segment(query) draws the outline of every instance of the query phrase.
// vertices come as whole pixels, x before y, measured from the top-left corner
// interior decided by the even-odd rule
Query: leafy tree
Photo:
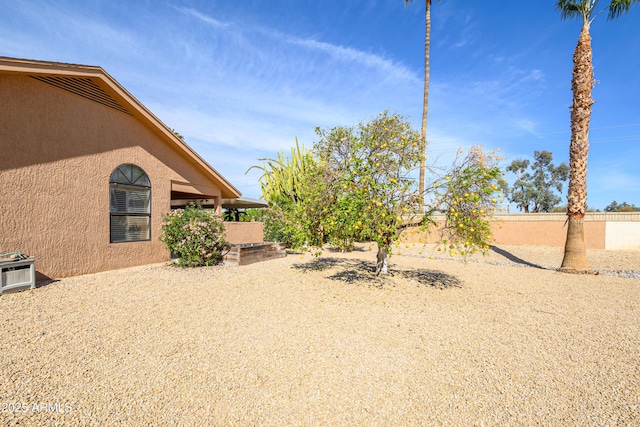
[[[264,240],[268,242],[281,242],[292,246],[296,236],[296,232],[297,228],[295,223],[291,220],[291,208],[271,207],[266,208],[253,209],[246,213],[243,219],[246,221],[258,221],[264,223]]]
[[[420,206],[420,213],[424,213],[424,203],[426,176],[426,148],[427,144],[426,137],[428,106],[430,75],[430,49],[431,27],[431,10],[432,0],[425,0],[425,47],[423,104],[423,109],[421,135],[421,150],[422,158],[420,164],[419,193],[422,197],[423,202]],[[406,6],[413,0],[404,0],[404,5]]]
[[[176,131],[176,130],[172,128],[171,131],[180,139],[184,141],[184,139],[183,135]]]
[[[319,140],[313,147],[315,161],[307,176],[307,185],[300,187],[304,194],[299,200],[297,209],[291,210],[301,236],[295,242],[320,249],[325,241],[347,250],[354,241],[369,240],[376,242],[378,247],[378,259],[382,259],[385,271],[392,245],[406,228],[415,226],[425,230],[434,223],[431,216],[438,212],[446,213],[445,223],[440,227],[442,245],[450,250],[451,255],[465,256],[478,250],[486,250],[491,236],[488,219],[493,212],[497,201],[493,194],[501,175],[494,156],[485,156],[479,148],[475,148],[466,156],[460,156],[445,178],[436,181],[430,189],[432,197],[431,208],[426,214],[419,213],[423,198],[412,174],[419,166],[421,157],[420,136],[401,115],[384,113],[370,122],[353,127],[338,127],[326,130],[317,129]]]
[[[320,140],[314,146],[319,166],[315,180],[322,183],[322,193],[317,192],[308,211],[316,213],[315,220],[328,240],[344,248],[356,240],[370,239],[377,243],[380,252],[390,253],[390,246],[397,237],[406,214],[410,223],[420,223],[416,218],[421,202],[415,180],[409,176],[421,162],[420,137],[402,117],[385,113],[368,123],[361,123],[355,128],[340,127],[327,130],[316,129]]]
[[[516,174],[516,180],[509,192],[509,201],[517,204],[517,207],[527,213],[529,213],[529,208],[534,190],[531,175],[528,171],[530,163],[529,160],[515,159],[510,165],[506,167],[506,171]]]
[[[556,7],[564,19],[577,18],[583,22],[578,42],[573,55],[574,64],[572,82],[573,101],[571,111],[570,171],[567,214],[568,218],[567,236],[562,264],[560,270],[568,272],[590,272],[584,241],[584,226],[582,220],[585,214],[587,206],[587,191],[586,179],[589,144],[588,136],[593,100],[591,95],[594,83],[590,29],[591,22],[604,10],[597,11],[598,0],[556,0]],[[614,19],[628,12],[632,4],[640,0],[610,0],[608,8],[608,19]]]
[[[637,207],[633,204],[628,204],[627,202],[623,202],[619,204],[615,201],[614,201],[609,205],[604,208],[605,213],[606,212],[631,212],[640,211],[640,207]]]
[[[506,171],[516,174],[517,178],[509,192],[509,201],[517,204],[518,208],[523,209],[525,213],[534,212],[550,212],[561,202],[561,198],[555,192],[562,193],[562,183],[568,179],[569,168],[564,162],[556,167],[552,162],[552,153],[547,151],[534,151],[534,163],[530,166],[529,160],[515,159],[510,165],[506,167]]]

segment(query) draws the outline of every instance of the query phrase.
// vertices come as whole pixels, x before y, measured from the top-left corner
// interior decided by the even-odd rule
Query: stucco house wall
[[[185,153],[163,126],[152,126],[140,118],[140,111],[133,111],[135,106],[113,96],[127,111],[121,111],[74,94],[20,73],[0,73],[0,217],[0,252],[19,251],[35,257],[39,277],[63,277],[168,260],[169,255],[158,239],[162,215],[170,210],[172,197],[204,196],[218,200],[222,197],[239,197],[239,192],[222,180],[222,185],[198,158]],[[143,168],[151,180],[151,236],[149,241],[110,243],[110,175],[120,164],[131,163]]]

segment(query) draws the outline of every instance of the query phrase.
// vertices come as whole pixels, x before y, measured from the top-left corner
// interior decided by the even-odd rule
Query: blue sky
[[[101,66],[168,126],[176,129],[197,152],[248,197],[259,197],[258,171],[244,172],[261,157],[275,157],[278,150],[288,150],[298,140],[309,148],[313,143],[315,126],[324,128],[366,121],[385,109],[405,115],[419,130],[422,111],[424,35],[424,0],[416,0],[404,8],[402,0],[135,0],[74,1],[0,0],[0,55],[13,57]],[[552,151],[555,163],[568,162],[570,87],[572,56],[580,28],[579,21],[562,21],[552,1],[481,1],[444,0],[433,4],[430,100],[428,126],[428,158],[446,166],[460,146],[482,145],[487,149],[501,149],[503,167],[516,158],[531,158],[535,149]],[[602,209],[612,201],[640,204],[640,7],[636,3],[629,14],[611,22],[601,15],[592,26],[595,83],[588,179],[589,207]]]

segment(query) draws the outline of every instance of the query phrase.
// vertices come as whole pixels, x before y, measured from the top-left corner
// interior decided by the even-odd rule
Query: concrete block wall
[[[510,214],[496,215],[492,224],[492,231],[496,244],[521,245],[534,245],[564,247],[566,239],[566,213],[538,213],[536,214]],[[584,219],[585,237],[585,244],[588,249],[627,250],[640,250],[640,212],[632,213],[587,213]],[[407,242],[417,242],[421,239],[430,242],[434,242],[438,233],[434,231],[430,236],[419,234],[406,233],[401,240]],[[436,216],[434,220],[444,222],[444,216]]]

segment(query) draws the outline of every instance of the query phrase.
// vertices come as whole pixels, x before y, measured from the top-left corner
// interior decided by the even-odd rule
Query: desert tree
[[[489,220],[498,201],[494,195],[502,178],[495,155],[487,155],[477,146],[464,155],[460,152],[452,166],[429,186],[430,206],[428,212],[419,212],[423,204],[423,195],[415,178],[422,157],[419,133],[413,130],[409,122],[400,115],[382,111],[378,117],[352,127],[316,128],[318,139],[311,150],[302,152],[297,144],[289,157],[280,152],[277,159],[263,159],[261,183],[264,198],[270,202],[270,209],[263,212],[267,217],[264,228],[280,235],[292,249],[311,251],[315,255],[319,255],[324,245],[329,244],[344,251],[351,249],[355,241],[369,241],[377,244],[377,258],[382,261],[382,271],[386,273],[391,247],[400,237],[402,232],[410,228],[422,232],[438,231],[439,250],[445,249],[452,256],[466,256],[478,250],[487,250],[491,235]],[[437,225],[433,218],[436,213],[444,213],[445,220]],[[274,184],[275,180],[296,185]],[[295,180],[282,178],[296,176]]]
[[[533,212],[550,212],[562,201],[559,196],[562,192],[563,183],[568,179],[569,168],[564,162],[557,166],[552,163],[553,157],[550,151],[534,151],[534,161],[532,165],[528,159],[515,159],[506,167],[506,171],[516,174],[516,179],[513,185],[508,191],[509,201],[514,203],[526,213]]]
[[[338,127],[324,130],[317,129],[318,139],[313,148],[317,168],[310,179],[315,183],[305,199],[300,222],[305,224],[302,229],[309,233],[305,240],[317,244],[332,243],[344,250],[349,248],[354,241],[370,240],[376,243],[378,250],[377,259],[382,261],[382,271],[386,272],[389,256],[392,252],[392,246],[406,229],[411,228],[425,232],[438,229],[440,243],[452,255],[465,256],[479,250],[486,250],[491,236],[489,220],[494,211],[497,200],[493,194],[502,175],[493,156],[484,154],[479,147],[472,148],[468,154],[459,156],[443,177],[437,178],[427,190],[430,196],[430,209],[421,213],[424,197],[414,176],[422,158],[420,136],[402,116],[385,112],[368,122],[362,122],[354,127]],[[434,218],[435,213],[444,213],[444,223],[436,225]]]

